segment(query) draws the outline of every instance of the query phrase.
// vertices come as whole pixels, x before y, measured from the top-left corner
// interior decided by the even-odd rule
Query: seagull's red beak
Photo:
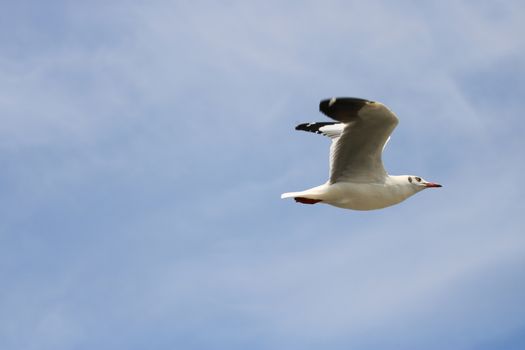
[[[442,187],[442,185],[435,183],[433,183],[429,182],[425,184],[425,187],[429,188],[432,187]]]

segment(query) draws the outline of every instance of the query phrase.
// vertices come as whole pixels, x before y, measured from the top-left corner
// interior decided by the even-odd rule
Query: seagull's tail
[[[284,193],[281,195],[281,199],[291,198],[294,197],[298,196],[303,192],[287,192],[289,193]]]
[[[296,202],[297,202],[305,204],[314,204],[322,201],[318,192],[312,191],[314,189],[310,189],[312,190],[308,190],[299,192],[292,192],[284,193],[281,195],[281,199],[292,198],[294,198]]]

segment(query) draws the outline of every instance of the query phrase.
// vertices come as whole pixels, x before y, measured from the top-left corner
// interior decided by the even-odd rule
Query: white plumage
[[[410,175],[394,176],[388,175],[384,168],[381,156],[384,148],[398,122],[398,118],[386,106],[381,103],[358,98],[334,98],[321,101],[320,106],[320,112],[339,122],[330,122],[308,123],[298,125],[296,129],[322,134],[330,138],[332,142],[330,149],[330,173],[328,181],[324,184],[304,191],[284,193],[280,198],[294,198],[298,202],[306,204],[324,203],[343,208],[359,210],[370,210],[384,208],[398,203],[426,188],[435,187],[441,187],[441,185],[426,181],[417,176]]]

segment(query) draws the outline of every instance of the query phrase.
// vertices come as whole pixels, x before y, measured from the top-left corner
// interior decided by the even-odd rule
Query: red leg
[[[322,201],[322,200],[315,199],[311,199],[302,197],[294,197],[295,201],[300,203],[307,204],[315,204]]]

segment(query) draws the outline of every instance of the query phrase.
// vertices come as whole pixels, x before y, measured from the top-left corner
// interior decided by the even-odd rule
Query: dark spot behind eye
[[[412,182],[412,177],[408,177],[408,180],[411,184]]]
[[[415,179],[419,182],[421,182],[421,178],[419,177],[415,177]]]

